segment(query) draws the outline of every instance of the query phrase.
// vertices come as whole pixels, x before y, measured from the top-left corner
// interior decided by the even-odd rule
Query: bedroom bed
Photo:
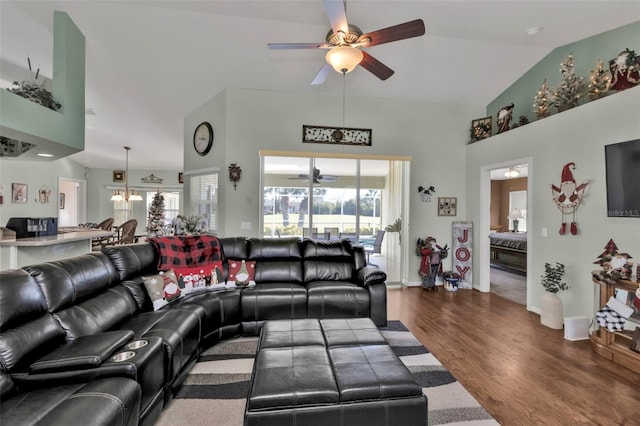
[[[496,232],[489,234],[490,244],[491,264],[505,267],[526,273],[527,236],[527,232]]]

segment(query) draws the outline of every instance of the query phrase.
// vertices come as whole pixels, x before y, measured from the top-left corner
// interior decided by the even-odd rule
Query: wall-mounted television
[[[640,218],[640,139],[612,144],[605,146],[606,176],[607,202],[607,216],[612,217],[631,217]]]

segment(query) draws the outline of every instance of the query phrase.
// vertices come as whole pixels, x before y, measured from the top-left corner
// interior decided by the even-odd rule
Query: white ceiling
[[[323,65],[325,50],[268,50],[267,42],[322,42],[330,27],[321,0],[133,1],[74,0],[70,1],[1,1],[0,6],[0,75],[3,87],[15,79],[25,79],[27,55],[44,76],[51,77],[53,10],[66,11],[86,37],[86,106],[97,113],[86,117],[86,150],[71,157],[89,168],[122,168],[125,144],[132,147],[128,161],[131,169],[182,170],[183,118],[226,87],[342,94],[342,77],[335,72],[321,87],[308,84]],[[554,48],[640,20],[640,0],[536,0],[429,0],[423,1],[379,0],[349,0],[346,7],[349,22],[368,32],[418,18],[425,20],[426,36],[372,47],[367,51],[396,72],[388,81],[381,81],[360,67],[347,76],[348,92],[353,96],[389,97],[436,102],[457,102],[485,106]],[[538,25],[545,28],[537,36],[527,36],[527,29]]]

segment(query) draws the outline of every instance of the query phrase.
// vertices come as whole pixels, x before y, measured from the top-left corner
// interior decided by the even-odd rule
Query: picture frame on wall
[[[178,183],[183,184],[184,182],[184,176],[183,172],[179,172],[178,175]]]
[[[487,138],[492,136],[492,116],[472,120],[471,127],[471,143],[476,142]]]
[[[26,204],[28,197],[28,188],[27,184],[21,183],[12,183],[12,203],[19,204]]]
[[[65,209],[66,196],[65,193],[60,193],[59,196],[59,209]]]
[[[438,197],[438,216],[457,216],[457,197]]]
[[[126,174],[127,173],[123,170],[114,170],[113,173],[113,182],[125,182]]]

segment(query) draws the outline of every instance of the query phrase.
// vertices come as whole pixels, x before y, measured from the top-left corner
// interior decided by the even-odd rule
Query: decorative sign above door
[[[343,144],[345,145],[372,146],[372,129],[350,128],[303,125],[303,143]]]

